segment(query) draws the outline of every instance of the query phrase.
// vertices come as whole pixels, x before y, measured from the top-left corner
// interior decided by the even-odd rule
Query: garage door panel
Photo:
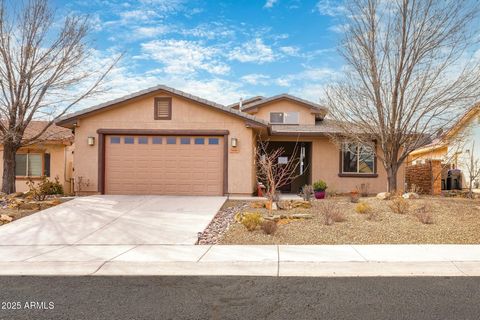
[[[190,137],[190,144],[181,144],[181,137],[176,137],[176,144],[167,144],[167,136],[160,137],[162,144],[153,144],[153,137],[148,137],[147,144],[138,144],[138,137],[134,137],[134,144],[125,144],[125,136],[120,136],[120,143],[112,143],[108,135],[105,140],[105,193],[110,194],[180,194],[219,195],[223,194],[223,138],[214,137],[220,141],[216,146],[208,144],[209,137],[203,137],[205,144],[195,144],[195,137]]]

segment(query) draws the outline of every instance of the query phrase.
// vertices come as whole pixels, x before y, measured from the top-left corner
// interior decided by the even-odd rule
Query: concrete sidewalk
[[[480,276],[480,245],[303,245],[225,246],[221,245],[207,246],[183,245],[84,245],[46,246],[0,246],[0,275],[227,275],[250,276],[312,276],[327,277],[384,276]]]

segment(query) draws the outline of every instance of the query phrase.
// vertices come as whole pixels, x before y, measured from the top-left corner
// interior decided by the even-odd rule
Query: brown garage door
[[[223,137],[195,136],[144,136],[122,135],[106,135],[105,140],[105,194],[115,194],[202,195],[223,195]]]

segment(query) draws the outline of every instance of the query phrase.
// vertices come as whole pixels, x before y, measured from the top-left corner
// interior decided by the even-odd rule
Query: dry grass
[[[234,224],[219,242],[223,244],[382,244],[391,243],[395,244],[436,243],[480,244],[480,200],[475,200],[456,198],[427,197],[408,200],[410,209],[407,214],[394,214],[389,206],[392,200],[379,200],[375,198],[361,199],[370,205],[373,213],[368,215],[359,214],[355,212],[355,205],[346,197],[337,198],[314,201],[313,209],[298,209],[292,210],[288,213],[309,213],[313,214],[313,219],[297,220],[292,220],[285,224],[278,224],[278,229],[274,236],[267,236],[260,228],[250,233],[240,224]],[[325,217],[320,208],[328,202],[335,202],[346,218],[344,222],[331,225],[325,225]],[[256,211],[266,215],[267,211],[263,209],[249,209],[247,211]],[[423,216],[421,207],[429,208]],[[420,222],[424,217],[427,224]]]

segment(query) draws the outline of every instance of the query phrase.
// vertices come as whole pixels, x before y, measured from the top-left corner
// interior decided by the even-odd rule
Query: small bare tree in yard
[[[52,124],[74,106],[100,91],[100,85],[119,58],[119,56],[108,61],[101,67],[92,63],[94,51],[88,47],[89,19],[85,16],[68,16],[57,21],[53,11],[46,0],[8,1],[0,1],[0,142],[3,146],[3,179],[2,192],[7,193],[15,192],[15,155],[19,148],[38,142]],[[35,119],[48,120],[43,128],[34,134],[25,134],[28,125]]]
[[[326,94],[331,116],[338,124],[346,140],[359,143],[376,141],[379,150],[377,157],[387,171],[388,191],[396,192],[398,171],[410,152],[428,144],[439,131],[450,127],[480,95],[480,63],[474,56],[476,42],[479,38],[475,32],[478,10],[478,2],[465,0],[421,0],[346,0],[345,6],[349,11],[347,25],[340,51],[346,63],[343,76],[326,89]]]
[[[291,157],[280,163],[278,159],[284,155],[284,148],[268,149],[268,142],[263,141],[259,141],[256,149],[257,179],[261,182],[265,184],[267,197],[269,200],[270,210],[272,210],[278,190],[282,187],[290,183],[298,177],[297,169],[299,168],[300,163],[300,159],[296,156],[298,149],[296,144]]]

